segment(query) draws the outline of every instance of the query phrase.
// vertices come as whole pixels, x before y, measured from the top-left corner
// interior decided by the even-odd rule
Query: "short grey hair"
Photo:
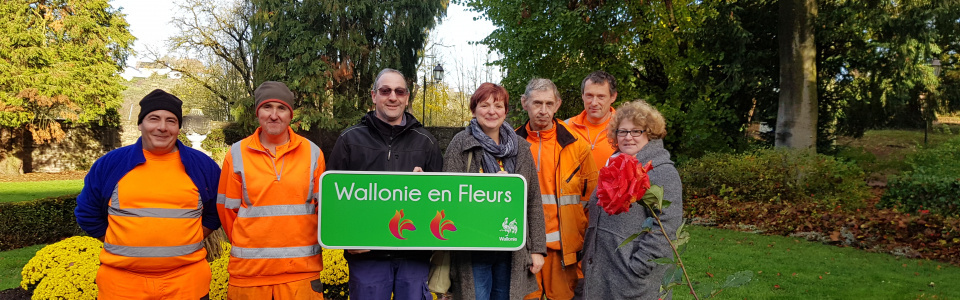
[[[381,70],[375,78],[374,84],[371,90],[374,91],[379,87],[379,81],[382,76],[388,73],[394,73],[400,75],[406,83],[406,79],[404,75],[399,71],[395,69],[390,68],[386,68],[382,70]]]
[[[524,93],[521,97],[521,102],[526,102],[531,95],[532,91],[552,91],[555,96],[556,100],[560,101],[562,100],[558,90],[555,84],[551,80],[542,78],[534,78],[529,81],[527,85]]]

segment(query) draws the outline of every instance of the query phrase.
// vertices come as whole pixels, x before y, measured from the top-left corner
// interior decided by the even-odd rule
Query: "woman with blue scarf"
[[[455,135],[446,150],[444,157],[444,171],[466,173],[499,173],[518,174],[527,179],[527,240],[524,247],[516,251],[456,251],[451,253],[451,284],[450,291],[456,299],[496,300],[501,299],[521,299],[538,288],[535,275],[543,266],[546,247],[544,223],[538,178],[528,142],[517,135],[509,124],[505,122],[509,95],[502,86],[483,82],[470,99],[470,109],[474,116],[465,130]]]

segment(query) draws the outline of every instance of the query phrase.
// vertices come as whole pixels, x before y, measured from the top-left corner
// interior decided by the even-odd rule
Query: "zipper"
[[[271,152],[253,148],[252,147],[248,147],[249,149],[263,153],[267,154],[267,158],[271,163],[272,165],[275,173],[276,181],[280,181],[281,180],[281,176],[285,163],[285,157],[283,158],[281,162],[281,166],[279,172],[278,172],[275,161],[274,156]]]
[[[558,230],[560,249],[559,253],[560,257],[561,265],[561,270],[565,270],[566,265],[564,259],[565,257],[562,234],[562,221],[560,206],[560,197],[561,188],[558,183],[555,189],[555,194],[557,201],[556,207],[557,215]],[[561,158],[559,155],[556,155],[557,159],[557,165],[555,173],[559,176],[561,176],[560,172]],[[558,143],[557,147],[560,147],[558,140],[557,143]],[[561,150],[562,153],[562,147]]]

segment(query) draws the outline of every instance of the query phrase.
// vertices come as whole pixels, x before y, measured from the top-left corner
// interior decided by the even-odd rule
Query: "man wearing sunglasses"
[[[437,140],[406,109],[409,103],[409,92],[405,78],[400,72],[394,69],[384,69],[377,75],[371,94],[375,109],[363,116],[358,124],[344,130],[338,138],[327,163],[327,170],[441,172],[443,159]],[[425,283],[428,279],[430,251],[347,250],[344,255],[349,265],[349,287],[351,299],[359,300],[376,299],[398,299],[432,299]]]

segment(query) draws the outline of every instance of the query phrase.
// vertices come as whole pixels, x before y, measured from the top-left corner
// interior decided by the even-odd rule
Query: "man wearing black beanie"
[[[97,273],[98,299],[123,299],[156,297],[166,299],[199,299],[208,295],[211,276],[202,239],[221,226],[216,208],[219,167],[211,158],[195,149],[185,146],[177,140],[182,120],[182,100],[158,88],[140,100],[141,111],[138,116],[138,128],[142,134],[135,144],[113,150],[97,160],[88,172],[83,189],[77,198],[76,217],[78,225],[90,235],[104,242],[104,248],[99,257],[101,264]]]

